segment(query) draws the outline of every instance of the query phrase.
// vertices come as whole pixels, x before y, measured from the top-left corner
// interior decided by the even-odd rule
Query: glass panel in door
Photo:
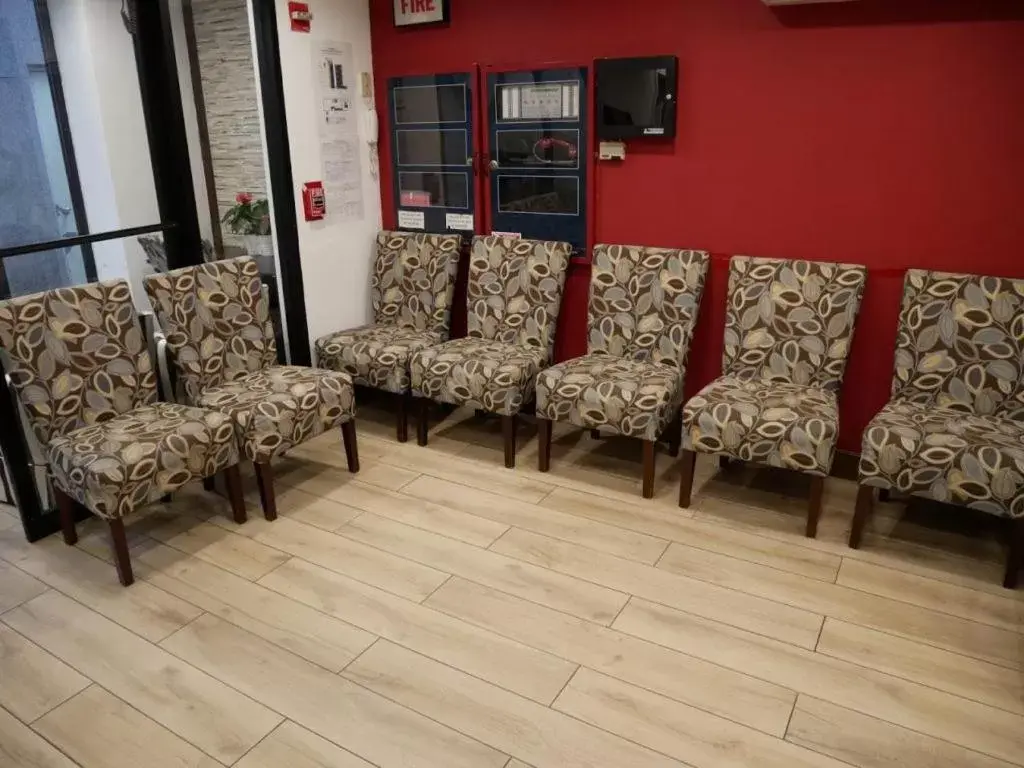
[[[398,228],[402,230],[437,232],[454,231],[471,234],[475,224],[475,199],[473,157],[473,130],[471,77],[468,73],[392,78],[389,83],[389,104],[391,112],[391,138],[395,205],[398,212]]]
[[[569,241],[580,251],[586,247],[586,69],[550,69],[488,74],[489,158],[490,191],[489,224],[490,231],[511,232],[528,238]]]

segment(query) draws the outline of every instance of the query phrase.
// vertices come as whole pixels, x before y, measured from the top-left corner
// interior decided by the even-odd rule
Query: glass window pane
[[[60,78],[71,143],[73,147],[89,231],[93,233],[154,224],[160,221],[133,40],[121,15],[122,3],[112,1],[46,0],[40,4],[51,28],[56,59],[51,65]],[[7,4],[33,4],[33,0],[0,0]]]
[[[3,276],[4,293],[0,296],[0,300],[58,288],[78,285],[88,282],[81,247],[76,247],[11,256],[0,260],[0,270]]]
[[[400,202],[403,207],[437,207],[467,209],[469,205],[468,175],[464,173],[429,173],[401,172],[399,176],[400,180]]]
[[[574,168],[578,167],[579,132],[574,130],[527,129],[529,130],[497,130],[497,151],[499,165],[503,167],[547,167]]]
[[[397,140],[397,164],[402,165],[444,165],[465,166],[469,153],[467,143],[467,132],[463,129],[428,130],[400,130],[396,132]]]
[[[570,176],[560,177],[521,176],[502,175],[498,180],[499,211],[510,213],[522,213],[556,215],[577,215],[579,203],[579,178]]]
[[[50,241],[64,236],[78,234],[45,60],[33,0],[0,0],[0,155],[0,247]],[[56,274],[62,267],[59,256],[49,254],[40,261],[40,267],[46,275]],[[46,265],[48,259],[54,259],[53,265]]]
[[[457,84],[436,86],[409,86],[394,88],[395,124],[419,123],[467,122],[465,85]]]

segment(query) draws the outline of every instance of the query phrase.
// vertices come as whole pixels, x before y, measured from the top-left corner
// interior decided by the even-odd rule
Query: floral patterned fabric
[[[858,265],[768,259],[737,256],[731,260],[722,375],[685,404],[682,411],[684,448],[825,476],[831,469],[838,432],[838,396],[866,278],[866,268]]]
[[[395,325],[375,325],[339,332],[319,339],[316,343],[317,362],[320,367],[347,373],[356,384],[372,387],[398,394],[409,392],[411,385],[409,370],[410,358],[415,351],[442,343],[442,338],[438,333]]]
[[[490,236],[474,238],[467,293],[468,315],[468,337],[415,352],[411,360],[410,370],[414,395],[457,405],[467,405],[503,415],[515,415],[533,396],[536,376],[551,358],[565,277],[572,250],[571,244]]]
[[[554,421],[565,421],[583,428],[608,427],[617,434],[654,442],[678,411],[683,397],[683,371],[673,366],[601,354],[576,358],[546,369],[539,375],[536,386],[538,417]]]
[[[700,452],[723,454],[737,459],[819,475],[828,475],[832,464],[838,432],[838,402],[835,392],[818,387],[757,379],[743,379],[727,376],[715,380],[687,402],[683,409],[683,432],[684,448]]]
[[[859,469],[860,483],[967,506],[1000,516],[1024,517],[1024,423],[1014,420],[968,414],[955,410],[927,406],[898,399],[889,403],[870,423],[864,434]]]
[[[433,332],[444,338],[448,336],[450,321],[450,307],[461,247],[461,235],[415,234],[385,231],[377,235],[377,252],[371,286],[371,293],[375,325],[396,325],[421,331]]]
[[[57,290],[0,303],[0,344],[9,355],[11,379],[46,455],[52,477],[58,488],[104,518],[118,518],[198,477],[207,477],[238,462],[238,452],[230,420],[220,413],[156,402],[155,377],[126,280],[119,280]]]
[[[312,368],[277,366],[274,333],[255,260],[247,257],[205,264],[147,277],[144,284],[174,357],[189,403],[230,414],[245,457],[253,461],[266,462],[297,444],[354,418],[354,396],[351,378],[343,373]]]
[[[509,344],[467,337],[419,351],[413,356],[411,370],[414,395],[445,403],[469,406],[504,415],[514,415],[532,398],[537,375],[546,363],[545,351],[535,346]]]
[[[46,446],[46,455],[56,486],[99,516],[107,519],[121,517],[199,478],[208,477],[239,462],[238,448],[231,419],[226,414],[182,405],[157,402],[56,438]]]
[[[299,444],[352,419],[354,415],[354,397],[351,379],[343,373],[313,368],[289,366],[275,366],[203,392],[199,405],[230,415],[234,421],[237,434],[246,458],[255,462],[265,462]]]
[[[859,469],[860,483],[963,505],[1003,517],[1024,517],[1024,280],[912,270],[906,276],[897,342],[891,402],[870,422],[864,434]]]
[[[731,259],[722,374],[742,379],[767,379],[838,390],[843,376],[866,278],[866,267],[857,265],[735,256]]]
[[[548,360],[553,352],[557,321],[568,264],[573,249],[569,243],[518,239],[492,235],[473,239],[467,293],[467,336],[509,344],[538,347]]]
[[[115,280],[30,295],[0,303],[0,346],[8,353],[11,364],[8,369],[13,386],[25,408],[36,437],[42,445],[85,426],[101,423],[157,400],[156,379],[127,281]]]
[[[537,380],[537,413],[544,419],[569,422],[584,428],[606,427],[618,434],[654,442],[676,414],[683,397],[684,369],[708,266],[708,255],[704,252],[615,245],[599,245],[594,248],[589,309],[589,354],[546,369]]]
[[[670,365],[677,368],[684,366],[696,319],[708,266],[709,256],[703,251],[661,249],[642,246],[596,245],[593,254],[589,307],[589,352]]]
[[[262,294],[260,273],[255,261],[247,256],[146,276],[144,286],[158,320],[165,334],[189,403],[197,403],[204,389],[225,384],[275,364],[277,360],[275,337],[267,303]]]
[[[917,270],[909,270],[906,276],[897,342],[892,393],[894,399],[903,399],[922,405],[933,405],[963,413],[1024,421],[1024,280]]]
[[[323,367],[347,373],[355,383],[401,394],[410,390],[409,361],[415,351],[440,343],[448,337],[451,300],[461,247],[461,237],[456,235],[417,234],[382,232],[377,237],[377,255],[372,283],[372,295],[375,325],[337,332],[321,338],[315,344],[318,364]]]

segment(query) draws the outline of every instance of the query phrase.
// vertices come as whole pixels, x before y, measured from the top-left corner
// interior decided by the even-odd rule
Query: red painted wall
[[[600,56],[675,54],[680,58],[679,132],[675,140],[633,140],[623,164],[597,163],[592,217],[594,241],[700,248],[715,254],[688,372],[688,391],[694,391],[719,373],[728,253],[864,263],[871,269],[843,394],[841,448],[858,452],[862,428],[887,399],[903,270],[910,266],[1024,277],[1024,5],[1014,0],[861,0],[854,3],[769,9],[758,0],[451,0],[452,23],[443,27],[396,31],[391,22],[391,0],[371,0],[374,69],[378,105],[386,104],[386,79],[402,74],[467,70],[476,63],[540,66],[545,62],[589,61]],[[560,328],[559,352],[564,358],[585,352],[587,269],[573,269]],[[385,226],[395,226],[386,123],[382,122],[381,184]]]

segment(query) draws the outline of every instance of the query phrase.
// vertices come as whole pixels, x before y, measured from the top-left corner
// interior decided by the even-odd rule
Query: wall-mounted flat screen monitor
[[[676,96],[678,61],[674,56],[610,59],[599,59],[595,62],[597,130],[599,140],[617,140],[646,136],[661,137],[674,137],[676,127]]]

